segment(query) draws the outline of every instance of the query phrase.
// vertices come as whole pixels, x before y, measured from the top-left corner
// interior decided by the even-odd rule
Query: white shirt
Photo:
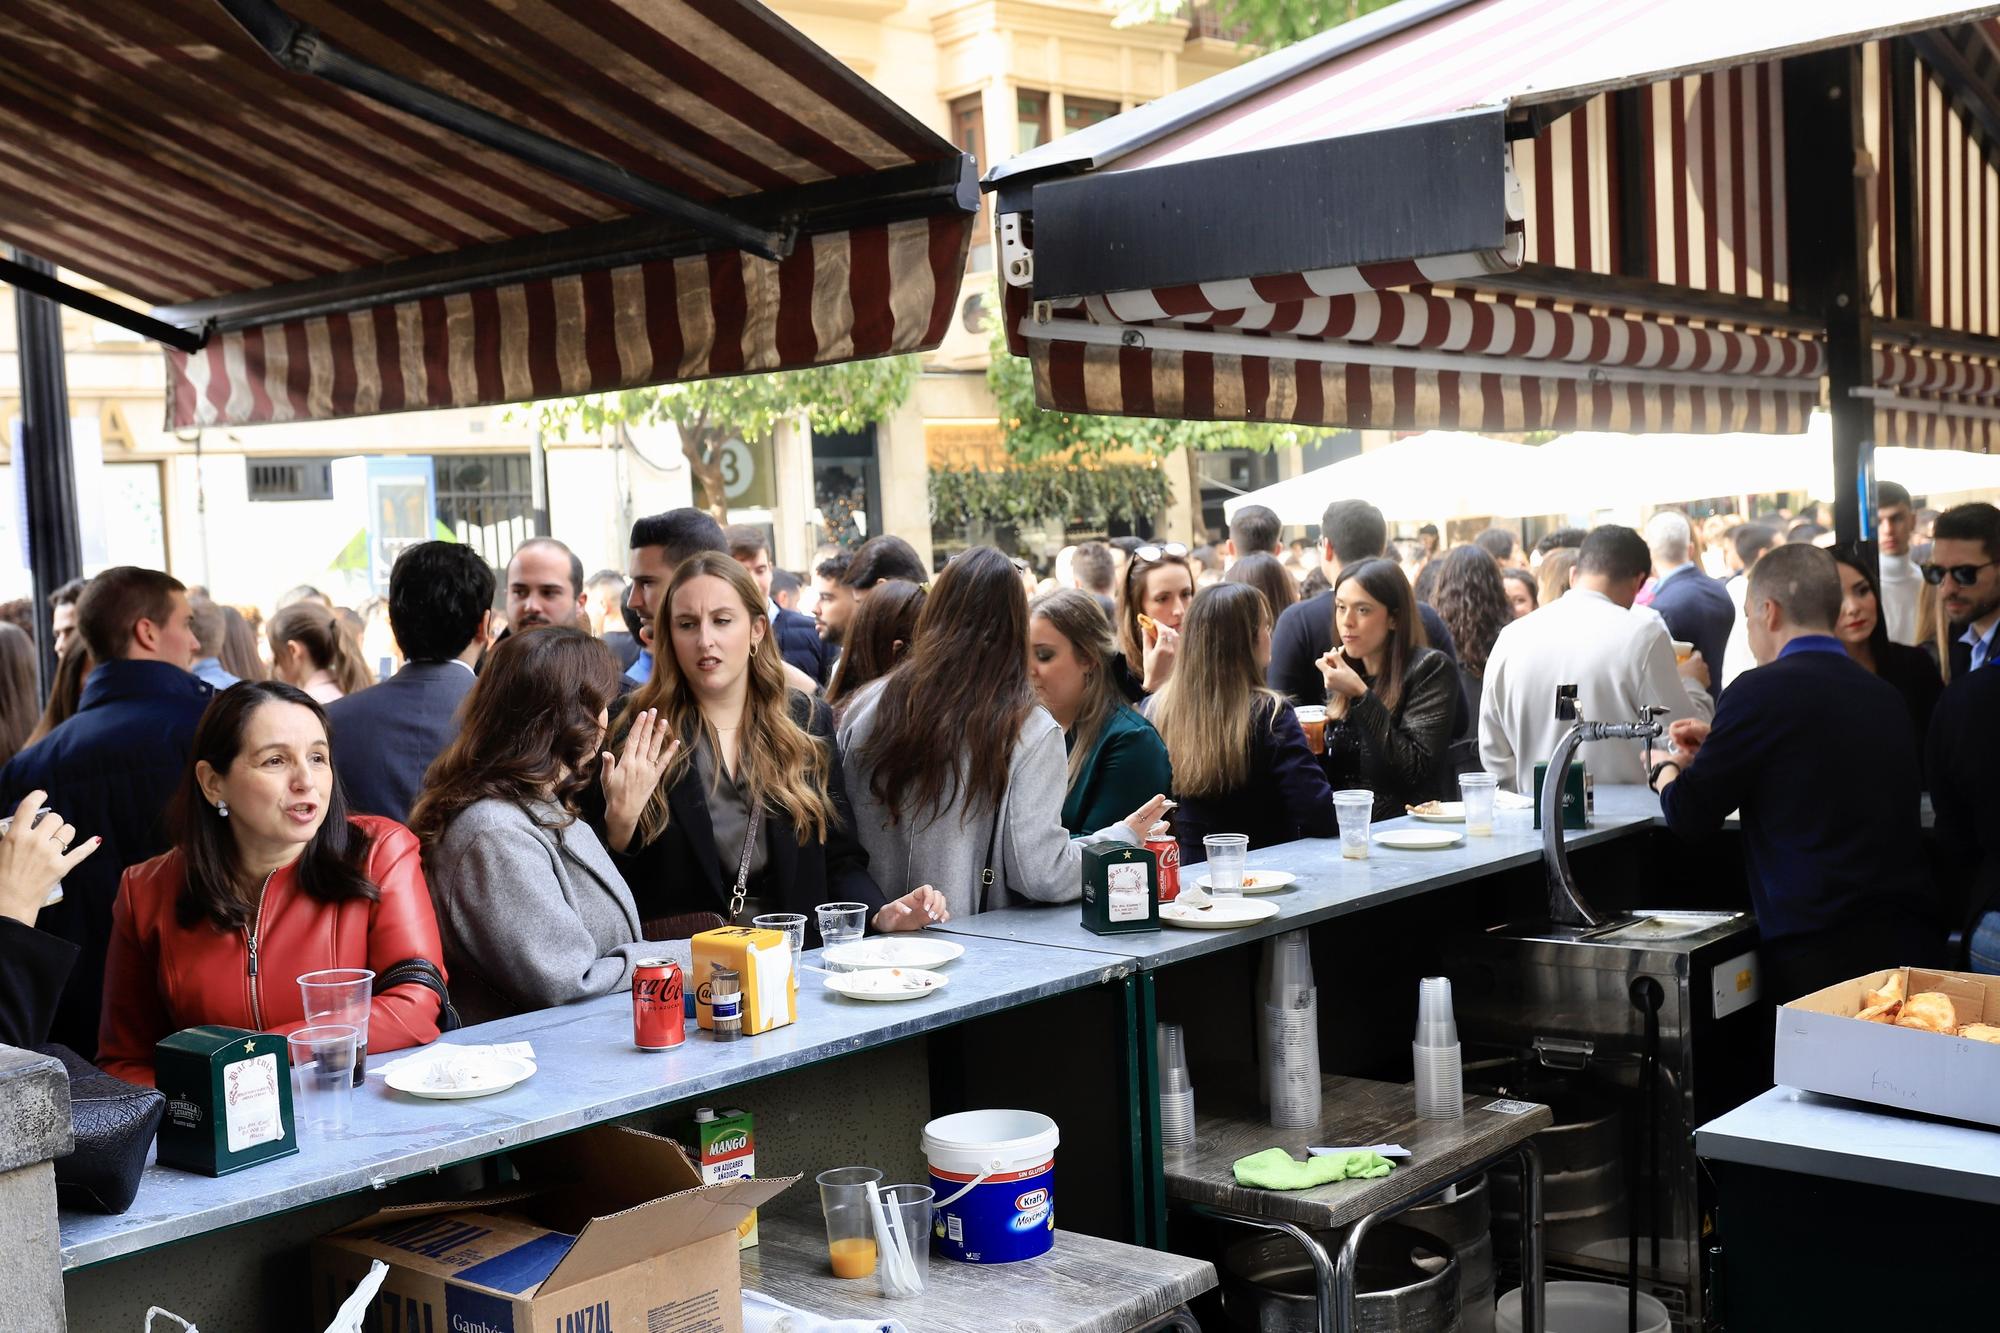
[[[1726,588],[1736,608],[1736,614],[1724,649],[1725,667],[1721,684],[1724,690],[1741,675],[1757,666],[1750,643],[1745,605],[1747,593],[1747,574],[1740,574],[1728,581]]]
[[[1906,556],[1881,555],[1880,560],[1880,611],[1889,639],[1895,643],[1921,646],[1923,636],[1918,624],[1918,611],[1923,578],[1918,566]]]
[[[1484,674],[1479,730],[1481,765],[1507,788],[1531,794],[1535,764],[1547,761],[1566,726],[1555,717],[1556,686],[1575,683],[1582,715],[1593,721],[1634,721],[1644,706],[1659,705],[1669,710],[1662,721],[1712,717],[1713,705],[1704,691],[1690,692],[1677,672],[1670,637],[1658,616],[1636,615],[1595,591],[1574,588],[1558,600],[1504,627],[1496,643]],[[1646,778],[1643,742],[1604,741],[1585,746],[1579,753],[1599,783],[1643,783]]]

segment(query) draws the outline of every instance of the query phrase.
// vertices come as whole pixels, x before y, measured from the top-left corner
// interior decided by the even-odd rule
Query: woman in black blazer
[[[876,930],[914,930],[949,916],[942,897],[927,885],[887,904],[855,837],[826,704],[788,690],[757,585],[736,561],[721,553],[703,553],[683,563],[661,599],[655,631],[655,671],[650,681],[626,699],[616,724],[618,758],[604,754],[603,803],[590,814],[647,920],[711,913],[740,925],[767,911],[805,914],[808,948],[819,943],[814,907],[835,900],[867,904]]]
[[[1945,687],[1937,661],[1922,649],[1890,641],[1881,611],[1879,588],[1860,552],[1850,543],[1830,548],[1840,576],[1843,600],[1835,633],[1850,657],[1895,687],[1903,698],[1918,744],[1922,747],[1928,735],[1932,714]]]

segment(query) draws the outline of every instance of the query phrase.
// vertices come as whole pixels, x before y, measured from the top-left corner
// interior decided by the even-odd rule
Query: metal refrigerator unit
[[[1755,924],[1748,914],[1662,910],[1620,916],[1596,925],[1507,925],[1449,945],[1447,955],[1470,1086],[1555,1105],[1558,1124],[1542,1136],[1549,1275],[1626,1281],[1630,1229],[1638,1230],[1640,1286],[1665,1302],[1679,1331],[1705,1329],[1711,1305],[1705,1286],[1708,1201],[1693,1147],[1693,1129],[1769,1086],[1771,1032],[1768,1006],[1759,1006]],[[1497,1227],[1511,1209],[1509,1182],[1496,1179],[1493,1206]],[[1649,1024],[1648,1004],[1657,1005],[1657,1025]],[[1641,1095],[1650,1080],[1656,1096]]]

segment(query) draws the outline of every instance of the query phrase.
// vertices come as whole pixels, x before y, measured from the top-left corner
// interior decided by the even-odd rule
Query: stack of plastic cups
[[[1321,1112],[1321,1087],[1316,996],[1307,934],[1295,930],[1271,940],[1268,945],[1269,980],[1264,999],[1264,1026],[1267,1032],[1265,1077],[1272,1128],[1318,1129]]]
[[[1184,1030],[1180,1025],[1160,1024],[1157,1030],[1159,1065],[1159,1107],[1162,1148],[1169,1152],[1185,1151],[1195,1144],[1194,1102],[1184,1043]]]
[[[1416,1111],[1420,1118],[1445,1120],[1463,1117],[1463,1070],[1449,977],[1427,977],[1421,980],[1415,1039],[1412,1044]]]

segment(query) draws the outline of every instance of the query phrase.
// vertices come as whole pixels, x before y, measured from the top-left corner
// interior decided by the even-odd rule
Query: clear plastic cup
[[[796,983],[799,957],[804,947],[804,938],[807,919],[803,914],[781,913],[755,916],[752,921],[753,927],[780,931],[786,934],[790,951],[790,966],[792,970],[792,979]]]
[[[1240,897],[1242,892],[1242,880],[1248,841],[1247,835],[1235,834],[1204,835],[1203,842],[1209,883],[1208,891],[1212,897]]]
[[[1344,859],[1368,859],[1370,852],[1370,828],[1374,799],[1372,791],[1361,789],[1337,790],[1333,795]]]
[[[368,1043],[368,1027],[375,971],[363,968],[337,968],[310,972],[298,976],[305,1022],[309,1025],[331,1024],[353,1026],[358,1032],[358,1047],[353,1067],[353,1081],[359,1087],[365,1078]]]
[[[1494,828],[1495,795],[1498,780],[1494,775],[1482,772],[1469,772],[1458,775],[1460,794],[1464,809],[1467,836],[1492,836]]]
[[[350,1024],[325,1024],[302,1027],[288,1035],[295,1121],[302,1139],[307,1136],[336,1136],[344,1132],[349,1120],[358,1054],[359,1032]]]
[[[1450,978],[1441,976],[1423,977],[1420,983],[1418,1019],[1415,1037],[1419,1044],[1433,1046],[1455,1046],[1459,1039],[1455,1021]]]
[[[866,1278],[876,1271],[878,1257],[876,1235],[867,1186],[881,1182],[883,1172],[871,1167],[853,1166],[827,1170],[817,1175],[828,1243],[830,1264],[834,1277],[851,1279]]]
[[[865,930],[868,910],[865,904],[850,902],[837,902],[817,906],[816,911],[822,942],[826,947],[861,940]]]
[[[919,1296],[926,1290],[931,1242],[931,1225],[934,1189],[912,1183],[881,1187],[878,1193],[883,1218],[893,1237],[878,1237],[881,1260],[876,1267],[883,1297],[897,1299]]]

